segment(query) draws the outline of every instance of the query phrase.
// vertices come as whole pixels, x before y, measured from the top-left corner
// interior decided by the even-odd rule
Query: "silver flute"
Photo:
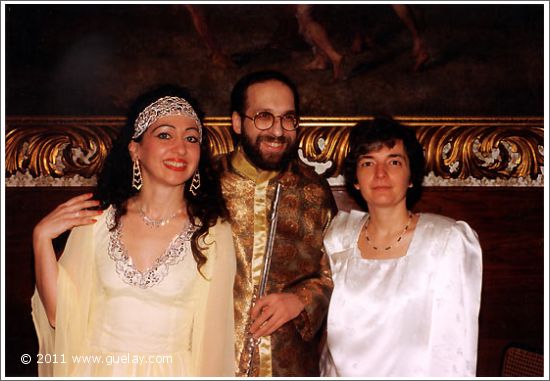
[[[277,226],[278,208],[280,197],[282,187],[280,183],[277,183],[274,198],[272,204],[270,220],[270,225],[265,253],[264,257],[263,266],[260,283],[257,295],[259,300],[264,295],[270,268],[274,241]],[[249,357],[247,373],[247,377],[251,376],[253,360],[255,351],[261,339],[259,338],[256,340],[250,335],[247,348],[249,352]]]

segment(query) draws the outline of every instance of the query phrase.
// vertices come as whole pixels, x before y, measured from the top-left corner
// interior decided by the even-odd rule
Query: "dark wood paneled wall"
[[[510,344],[516,344],[542,352],[544,336],[544,322],[543,307],[544,303],[543,200],[543,188],[501,187],[432,187],[426,189],[422,200],[416,207],[417,211],[438,213],[467,221],[478,233],[483,249],[484,271],[479,339],[478,376],[499,376],[503,352]],[[6,267],[5,271],[6,277],[6,376],[36,376],[36,364],[23,365],[19,359],[24,352],[33,355],[37,352],[37,344],[30,312],[30,299],[34,286],[31,236],[33,227],[39,219],[58,204],[75,195],[86,192],[89,188],[6,188]],[[335,187],[333,191],[339,207],[346,210],[356,207],[343,188]],[[62,246],[63,236],[57,243]]]

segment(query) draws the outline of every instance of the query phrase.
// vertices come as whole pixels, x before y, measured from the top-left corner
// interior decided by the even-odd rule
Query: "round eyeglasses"
[[[255,117],[251,117],[245,114],[243,116],[247,118],[252,120],[256,128],[260,130],[266,130],[271,128],[275,122],[275,118],[279,117],[282,128],[288,131],[293,131],[297,129],[298,125],[298,119],[296,115],[291,113],[282,115],[275,116],[271,112],[265,111],[260,111],[253,116]]]

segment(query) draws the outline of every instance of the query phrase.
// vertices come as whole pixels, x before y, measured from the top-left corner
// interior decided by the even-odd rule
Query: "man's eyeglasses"
[[[298,119],[296,115],[291,113],[282,115],[275,116],[271,112],[265,111],[260,111],[253,116],[255,117],[251,117],[245,114],[243,116],[247,118],[252,120],[256,128],[260,130],[266,130],[271,128],[275,122],[275,118],[279,117],[281,124],[282,128],[288,131],[293,131],[297,129],[298,125]]]

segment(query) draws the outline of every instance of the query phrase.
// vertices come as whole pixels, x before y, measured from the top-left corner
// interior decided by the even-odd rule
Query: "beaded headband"
[[[202,142],[202,125],[192,106],[183,98],[172,96],[167,96],[157,100],[145,108],[138,116],[134,124],[134,133],[131,139],[136,139],[144,133],[148,127],[161,117],[169,115],[182,115],[194,119],[199,130],[199,141]]]

